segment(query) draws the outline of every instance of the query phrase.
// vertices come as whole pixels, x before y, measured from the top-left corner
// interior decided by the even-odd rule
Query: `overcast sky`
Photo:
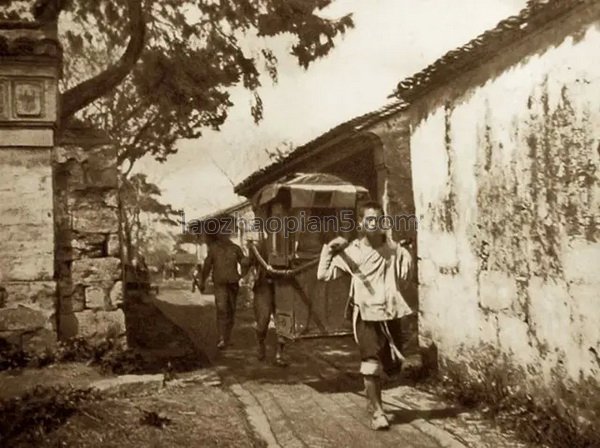
[[[336,48],[325,58],[316,62],[307,70],[297,67],[294,58],[288,55],[289,42],[282,38],[272,42],[280,62],[278,83],[274,85],[265,77],[260,93],[264,103],[264,119],[257,127],[250,116],[250,95],[242,89],[232,90],[232,99],[235,105],[220,132],[206,131],[201,139],[181,141],[179,152],[162,165],[149,159],[141,161],[137,169],[144,172],[163,189],[163,197],[177,208],[183,208],[189,219],[238,202],[229,179],[237,183],[257,169],[269,163],[264,148],[272,148],[285,141],[300,145],[316,137],[337,124],[384,105],[398,82],[423,68],[448,51],[466,42],[522,8],[527,0],[337,0],[326,13],[331,17],[353,12],[355,27],[337,41]]]

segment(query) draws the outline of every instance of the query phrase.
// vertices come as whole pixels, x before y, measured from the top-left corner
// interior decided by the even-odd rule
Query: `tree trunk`
[[[121,214],[122,224],[123,238],[125,253],[124,261],[128,264],[130,264],[132,260],[132,239],[131,235],[132,231],[132,227],[127,216],[127,212],[123,209]]]
[[[61,100],[61,119],[63,123],[76,112],[88,105],[98,98],[104,95],[121,83],[134,67],[140,56],[144,47],[146,26],[142,6],[142,0],[128,0],[129,29],[130,39],[125,52],[117,63],[96,76],[81,83],[63,93]]]

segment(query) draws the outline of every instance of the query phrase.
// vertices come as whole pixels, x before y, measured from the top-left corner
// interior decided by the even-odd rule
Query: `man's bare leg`
[[[285,359],[283,354],[285,346],[285,342],[282,337],[278,337],[277,345],[276,350],[276,354],[275,361],[276,365],[281,366],[279,367],[284,367],[288,366],[288,362]]]
[[[264,360],[266,356],[265,337],[260,330],[256,330],[257,352],[257,358],[260,362]]]
[[[372,413],[371,426],[372,430],[380,430],[389,428],[389,422],[387,417],[384,412],[382,400],[382,379],[380,375],[380,368],[372,368],[373,365],[377,366],[378,363],[368,362],[363,364],[363,368],[362,370],[366,396],[368,403],[368,411]]]
[[[267,336],[271,313],[271,306],[272,299],[267,285],[255,285],[254,291],[254,310],[256,325],[257,357],[259,361],[263,361],[266,356],[266,352],[265,341]]]
[[[381,390],[381,378],[378,376],[370,375],[366,375],[362,378],[364,378],[365,391],[369,402],[369,407],[373,413],[383,413],[382,395]]]

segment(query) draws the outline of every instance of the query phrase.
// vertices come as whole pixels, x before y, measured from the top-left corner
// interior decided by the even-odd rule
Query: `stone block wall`
[[[2,182],[0,190],[0,271],[3,277],[1,282],[6,290],[6,298],[0,306],[0,337],[26,349],[37,348],[37,342],[45,342],[51,347],[55,341],[55,284],[53,280],[53,252],[52,193],[50,157],[50,149],[20,149],[0,149],[0,178]]]
[[[51,158],[57,107],[59,46],[55,39],[55,30],[30,27],[19,29],[14,22],[6,26],[0,21],[0,133],[0,288],[2,295],[0,302],[0,339],[30,351],[52,347],[56,342],[54,260],[53,203]]]
[[[63,339],[72,337],[103,338],[109,335],[118,336],[124,332],[124,316],[121,308],[123,295],[122,288],[121,250],[119,234],[118,171],[116,157],[116,147],[101,134],[91,129],[73,126],[64,133],[55,149],[53,158],[55,195],[56,267],[58,286],[58,321],[59,337]]]

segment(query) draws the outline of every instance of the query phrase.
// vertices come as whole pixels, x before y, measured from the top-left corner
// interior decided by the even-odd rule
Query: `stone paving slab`
[[[212,352],[212,360],[223,383],[238,399],[245,410],[251,425],[270,447],[285,448],[351,448],[375,447],[432,448],[520,448],[525,446],[499,431],[475,413],[466,413],[424,392],[408,386],[389,387],[384,393],[385,408],[394,416],[390,431],[377,432],[370,430],[361,378],[356,372],[359,362],[356,349],[351,338],[330,338],[302,341],[288,346],[287,351],[291,366],[283,370],[273,365],[271,352],[266,363],[255,359],[255,341],[251,310],[240,309],[233,337],[233,346],[222,353]],[[180,311],[174,308],[172,315],[188,333],[197,337],[205,347],[212,343],[206,339],[209,328],[214,328],[214,312],[210,299],[191,297],[187,299],[179,291],[171,304],[185,308]],[[268,341],[270,352],[274,342],[274,335],[270,334]],[[206,308],[201,311],[193,310],[194,306]]]
[[[393,424],[391,431],[375,432],[368,427],[368,416],[363,406],[359,406],[350,393],[330,394],[321,394],[305,385],[269,385],[248,382],[241,385],[236,385],[236,389],[241,388],[255,400],[254,406],[258,406],[268,422],[272,441],[270,445],[284,448],[291,447],[331,448],[346,447],[381,447],[400,446],[408,448],[438,448],[443,446],[429,435],[419,430],[409,423]],[[364,399],[358,397],[363,405]]]
[[[468,447],[479,448],[526,448],[530,445],[518,441],[513,434],[503,431],[496,427],[479,413],[475,411],[463,411],[454,417],[445,419],[435,419],[436,412],[448,406],[444,401],[430,394],[412,387],[401,386],[385,392],[386,399],[397,400],[401,403],[414,409],[424,410],[429,413],[429,417],[438,427],[451,434],[463,444]]]

